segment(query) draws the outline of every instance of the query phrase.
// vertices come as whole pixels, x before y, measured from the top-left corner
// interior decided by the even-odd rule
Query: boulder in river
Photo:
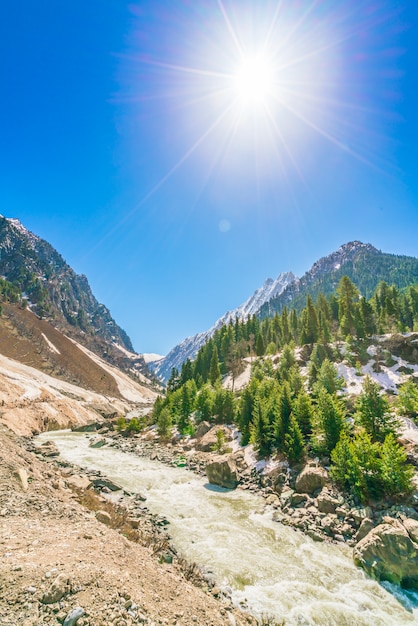
[[[209,483],[214,484],[229,489],[235,489],[238,483],[238,476],[236,464],[234,460],[231,456],[215,456],[206,465],[206,472]]]
[[[397,519],[386,517],[382,524],[371,530],[356,546],[354,552],[354,562],[363,568],[369,575],[378,580],[385,580],[408,587],[418,589],[418,522],[408,518],[402,522]]]

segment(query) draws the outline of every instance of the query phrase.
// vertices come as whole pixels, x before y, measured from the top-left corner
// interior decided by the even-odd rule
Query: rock
[[[234,461],[231,457],[221,456],[215,456],[211,461],[206,464],[206,473],[209,483],[230,489],[235,489],[238,483],[238,478],[236,465]]]
[[[296,506],[307,502],[308,498],[309,497],[305,494],[298,493],[294,493],[291,495],[290,502],[291,506]]]
[[[101,438],[97,439],[97,438],[91,441],[89,445],[90,448],[94,448],[94,449],[103,447],[104,446],[108,443],[107,442],[105,439]]]
[[[25,493],[28,489],[28,475],[26,469],[22,468],[18,468],[17,473],[17,475],[21,483],[22,489]]]
[[[199,441],[195,445],[196,450],[204,452],[209,452],[214,450],[216,446],[217,442],[217,432],[221,429],[224,433],[225,437],[225,441],[230,440],[230,435],[229,430],[222,426],[217,426],[213,427],[203,435]]]
[[[52,457],[59,456],[59,451],[57,447],[54,442],[50,441],[45,442],[39,446],[35,452],[39,452],[41,454],[46,457]]]
[[[369,575],[378,580],[387,580],[394,583],[418,589],[418,543],[416,539],[418,531],[415,520],[405,520],[404,524],[394,518],[385,518],[384,522],[369,532],[356,546],[354,552],[354,562],[363,568]]]
[[[105,524],[109,526],[111,523],[111,517],[109,513],[105,511],[101,510],[97,510],[95,514],[96,519],[100,522]]]
[[[261,479],[261,483],[263,487],[271,487],[276,493],[280,493],[285,483],[288,469],[288,464],[286,460],[277,467],[269,471],[263,473]]]
[[[123,487],[115,482],[109,479],[105,478],[97,478],[92,480],[92,483],[94,487],[102,488],[106,488],[110,490],[111,491],[118,491],[123,489]]]
[[[201,421],[196,428],[194,435],[195,439],[199,439],[202,437],[212,428],[209,422],[205,421]]]
[[[92,484],[89,478],[85,476],[75,474],[66,478],[65,481],[68,487],[82,490],[84,489],[88,489]]]
[[[94,432],[98,430],[101,426],[101,424],[96,422],[91,423],[77,426],[74,426],[70,429],[74,432]]]
[[[323,489],[317,498],[317,506],[319,511],[327,514],[332,513],[332,514],[336,513],[336,510],[339,504],[339,500],[332,496],[327,490]]]
[[[41,602],[45,604],[51,604],[59,601],[69,592],[70,588],[69,583],[69,579],[67,575],[63,573],[58,575],[49,588],[44,594],[41,599]]]
[[[293,496],[294,492],[293,490],[289,488],[284,488],[280,495],[280,500],[282,507],[284,507],[290,504]]]
[[[357,507],[359,508],[355,508],[350,511],[350,515],[352,518],[357,527],[359,527],[362,521],[367,518],[371,518],[372,516],[372,511],[370,507]]]
[[[321,467],[307,466],[301,472],[296,479],[296,491],[300,493],[306,493],[311,494],[324,486],[328,476],[326,470]]]
[[[405,519],[402,523],[412,540],[418,544],[418,522],[414,519]]]
[[[374,523],[373,522],[370,518],[365,518],[361,523],[357,533],[356,534],[354,538],[358,542],[362,540],[374,527]]]
[[[69,612],[64,621],[63,626],[74,626],[77,622],[84,614],[85,613],[84,609],[80,607],[76,607]]]

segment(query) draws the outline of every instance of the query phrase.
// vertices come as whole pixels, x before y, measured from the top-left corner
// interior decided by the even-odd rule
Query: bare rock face
[[[385,580],[408,587],[418,589],[418,522],[407,518],[402,524],[399,520],[387,517],[382,524],[371,530],[356,546],[354,552],[354,562],[363,568],[369,575],[378,580]]]
[[[211,428],[211,424],[210,423],[206,421],[201,421],[196,428],[195,433],[195,439],[199,439],[205,435]]]
[[[228,429],[222,426],[217,425],[213,427],[202,436],[200,440],[195,445],[196,450],[204,452],[209,452],[214,450],[217,442],[217,432],[221,429],[224,433],[225,437],[225,441],[231,440],[230,434]]]
[[[296,491],[300,493],[306,493],[311,494],[320,489],[325,485],[328,477],[326,470],[321,467],[307,466],[301,471],[296,480]]]
[[[238,483],[238,476],[236,464],[234,460],[231,456],[216,456],[206,464],[206,472],[209,483],[230,489],[235,489]]]

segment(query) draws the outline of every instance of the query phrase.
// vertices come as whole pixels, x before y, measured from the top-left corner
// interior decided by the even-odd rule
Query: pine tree
[[[171,374],[167,384],[167,390],[170,392],[174,391],[179,388],[180,384],[180,377],[178,369],[174,366],[171,371]]]
[[[248,444],[250,440],[250,425],[253,415],[253,413],[257,386],[253,380],[243,391],[239,402],[238,419],[238,424],[241,434],[241,444],[244,446]]]
[[[250,440],[253,445],[255,450],[258,452],[259,458],[265,458],[271,454],[271,442],[268,431],[268,425],[266,421],[263,401],[258,397],[255,402],[250,430],[251,433]]]
[[[292,411],[292,400],[289,385],[286,380],[283,384],[278,397],[278,409],[279,413],[274,424],[274,429],[275,443],[278,450],[283,450],[285,443],[285,437],[289,430],[290,424],[290,418]]]
[[[196,402],[196,418],[198,422],[205,421],[211,421],[213,416],[214,404],[214,395],[211,387],[207,384],[202,386],[202,387],[197,397]]]
[[[338,310],[338,315],[341,331],[344,337],[349,334],[356,335],[356,315],[357,317],[356,303],[359,297],[359,292],[357,288],[347,276],[343,276],[340,281],[337,289],[339,309]]]
[[[157,422],[157,431],[159,436],[164,439],[168,439],[170,437],[172,428],[172,417],[170,411],[165,406],[160,413]]]
[[[407,382],[402,385],[399,389],[399,393],[397,401],[397,410],[399,414],[408,416],[413,418],[418,415],[418,387],[411,378]]]
[[[284,381],[289,379],[290,371],[292,367],[296,364],[296,361],[294,353],[294,345],[291,343],[284,346],[282,353],[280,357],[277,369],[277,375],[279,379]]]
[[[382,495],[383,489],[379,449],[379,444],[373,443],[368,433],[362,431],[357,434],[353,440],[349,440],[348,436],[343,434],[331,454],[332,465],[331,470],[331,477],[344,489],[358,497],[365,503],[371,498],[378,498]]]
[[[299,463],[303,458],[305,454],[305,449],[303,436],[297,421],[292,415],[290,418],[289,429],[285,436],[284,449],[286,455],[290,463],[293,464]]]
[[[257,356],[263,356],[265,351],[265,348],[263,339],[261,333],[258,333],[256,337],[255,351]]]
[[[209,378],[213,387],[220,379],[221,375],[218,355],[218,351],[216,345],[215,345],[213,349],[210,365]]]
[[[313,413],[312,402],[308,394],[302,390],[296,398],[293,404],[292,409],[292,413],[297,421],[302,432],[305,436],[309,435],[312,431],[312,417]]]
[[[330,394],[324,389],[320,389],[318,395],[316,408],[314,414],[313,442],[316,449],[321,452],[329,455],[336,445],[339,439],[344,426],[344,412],[341,404],[336,396]]]
[[[323,362],[318,373],[315,387],[316,393],[321,388],[325,389],[329,394],[334,394],[343,387],[343,380],[338,374],[335,364],[330,362],[327,357]]]
[[[308,295],[306,305],[306,312],[303,329],[302,328],[303,338],[303,343],[307,343],[311,344],[317,342],[319,337],[319,325],[317,313],[314,304],[310,295]]]
[[[391,414],[387,398],[380,394],[380,387],[370,376],[366,376],[363,387],[363,391],[358,398],[356,404],[357,411],[355,417],[358,424],[362,426],[371,437],[373,441],[378,441],[382,442],[387,434],[392,433],[396,433],[398,422],[394,415]]]
[[[381,478],[385,495],[396,496],[401,496],[409,494],[413,489],[412,479],[414,474],[413,468],[406,463],[407,456],[403,447],[396,442],[395,436],[391,433],[385,437],[381,451]]]

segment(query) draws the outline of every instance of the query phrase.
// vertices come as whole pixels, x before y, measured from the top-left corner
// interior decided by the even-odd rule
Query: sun
[[[267,104],[274,94],[275,86],[275,76],[274,67],[266,55],[260,53],[246,56],[242,61],[233,76],[233,86],[239,103],[244,106],[258,107]]]

